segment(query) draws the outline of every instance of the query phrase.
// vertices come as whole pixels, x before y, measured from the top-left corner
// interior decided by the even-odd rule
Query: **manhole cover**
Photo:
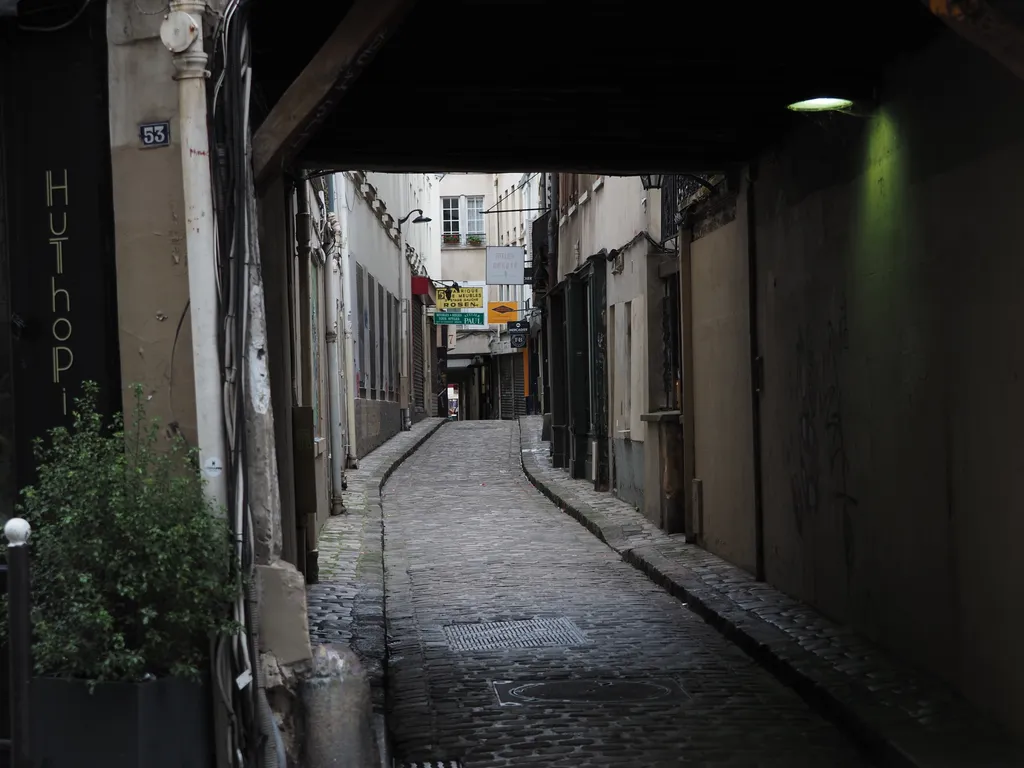
[[[585,645],[587,640],[582,631],[567,617],[553,618],[536,618],[528,620],[467,624],[448,625],[443,628],[449,647],[453,650],[462,651],[571,646]]]
[[[673,679],[659,678],[638,681],[618,680],[569,680],[524,682],[506,681],[497,681],[493,683],[499,704],[506,706],[551,703],[587,703],[592,704],[615,703],[673,703],[688,700],[689,696]]]

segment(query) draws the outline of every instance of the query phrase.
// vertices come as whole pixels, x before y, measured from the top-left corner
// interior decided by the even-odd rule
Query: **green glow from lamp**
[[[852,101],[848,99],[833,97],[818,97],[795,102],[788,105],[788,109],[795,112],[816,112],[845,111],[850,109],[855,105]]]

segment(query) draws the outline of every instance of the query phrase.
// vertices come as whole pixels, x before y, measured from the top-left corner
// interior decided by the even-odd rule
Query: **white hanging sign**
[[[491,285],[524,285],[525,248],[521,246],[486,246],[486,284]]]

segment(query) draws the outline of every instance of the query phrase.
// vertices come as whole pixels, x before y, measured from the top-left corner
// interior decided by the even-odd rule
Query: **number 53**
[[[149,125],[143,126],[141,138],[144,145],[162,145],[168,143],[167,128],[166,124],[158,124],[156,125]]]

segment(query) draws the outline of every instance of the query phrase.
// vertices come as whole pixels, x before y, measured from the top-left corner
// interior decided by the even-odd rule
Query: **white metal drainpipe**
[[[326,343],[328,354],[328,386],[330,398],[330,420],[331,442],[330,451],[332,476],[331,505],[331,515],[341,515],[344,511],[343,500],[345,449],[342,437],[343,429],[340,358],[339,349],[339,317],[341,266],[343,247],[341,226],[334,210],[327,213],[329,225],[333,232],[333,244],[328,255],[328,271],[326,284],[327,322]],[[330,196],[334,205],[334,193]],[[335,182],[331,179],[332,189]]]
[[[186,241],[198,435],[201,467],[207,483],[207,494],[218,507],[226,508],[228,487],[225,469],[226,446],[223,401],[222,369],[218,339],[219,319],[217,285],[214,213],[207,118],[206,79],[209,75],[206,66],[208,59],[203,47],[203,17],[206,3],[193,0],[171,0],[168,13],[161,26],[161,39],[173,56],[179,95],[179,124],[186,220]]]
[[[335,181],[338,218],[341,232],[340,277],[342,288],[344,343],[344,373],[346,385],[347,429],[347,464],[349,468],[358,469],[357,449],[356,398],[358,394],[355,373],[355,346],[353,334],[353,325],[362,329],[362,318],[358,316],[352,294],[352,284],[355,273],[352,266],[351,254],[347,244],[348,232],[348,179],[337,174],[333,177]]]

